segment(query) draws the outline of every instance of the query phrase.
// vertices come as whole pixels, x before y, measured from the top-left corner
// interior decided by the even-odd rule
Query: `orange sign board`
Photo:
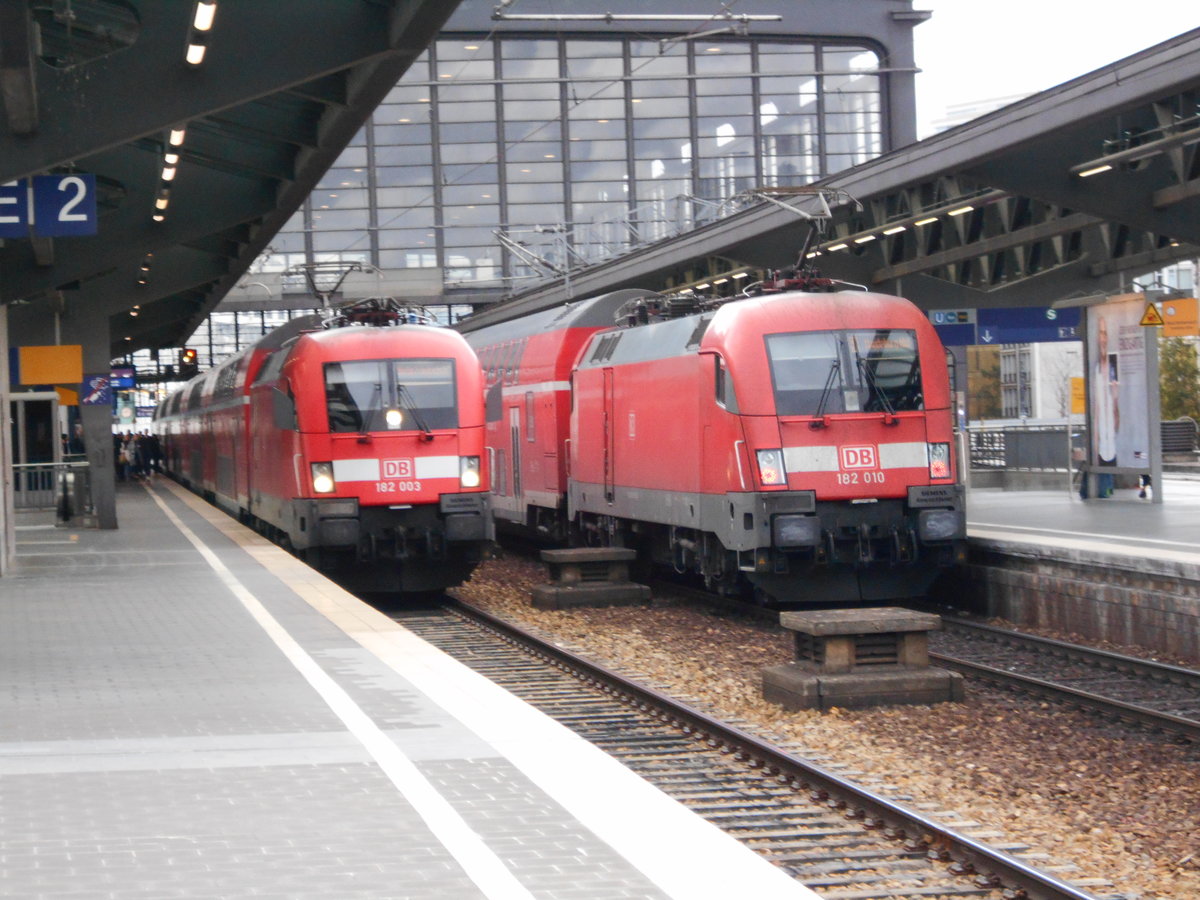
[[[1082,414],[1086,412],[1085,381],[1082,376],[1070,377],[1071,414]]]
[[[1163,337],[1179,337],[1200,335],[1200,306],[1196,298],[1179,298],[1162,301]]]
[[[57,345],[55,346],[23,346],[18,349],[18,383],[23,385],[66,384],[80,385],[83,376],[82,353],[82,345]]]

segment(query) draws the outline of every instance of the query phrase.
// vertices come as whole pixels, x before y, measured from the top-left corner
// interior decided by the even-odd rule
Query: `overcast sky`
[[[1044,90],[1200,26],[1200,0],[969,0],[915,0],[914,8],[932,10],[934,17],[914,28],[916,65],[923,71],[917,75],[918,137],[925,137],[933,132],[932,123],[944,117],[947,106]]]

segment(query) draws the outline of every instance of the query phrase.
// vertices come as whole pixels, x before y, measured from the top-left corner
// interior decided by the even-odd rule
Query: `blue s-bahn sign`
[[[74,173],[34,176],[32,182],[21,180],[0,185],[0,238],[17,238],[29,236],[31,227],[34,235],[40,237],[91,235],[97,232],[96,182],[94,175]]]
[[[943,343],[948,346],[1049,342],[1079,340],[1080,309],[1076,307],[1061,309],[1045,307],[1001,307],[995,308],[960,310],[934,310],[929,312],[929,317]]]

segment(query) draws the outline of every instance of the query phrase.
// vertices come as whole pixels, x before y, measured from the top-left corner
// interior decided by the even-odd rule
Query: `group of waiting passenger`
[[[117,480],[123,481],[147,479],[152,473],[162,473],[163,455],[159,438],[148,431],[137,433],[114,434],[114,457]]]

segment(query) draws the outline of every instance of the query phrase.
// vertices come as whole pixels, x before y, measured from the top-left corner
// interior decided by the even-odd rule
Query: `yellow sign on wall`
[[[57,384],[79,386],[83,381],[82,349],[81,345],[61,345],[57,346],[23,346],[18,348],[18,383],[22,385],[53,385]]]
[[[1165,337],[1180,337],[1200,335],[1200,313],[1198,309],[1199,305],[1196,298],[1180,298],[1162,301],[1163,330],[1161,334]]]
[[[1085,381],[1082,376],[1070,377],[1070,389],[1071,405],[1070,412],[1073,414],[1082,414],[1086,412]]]

